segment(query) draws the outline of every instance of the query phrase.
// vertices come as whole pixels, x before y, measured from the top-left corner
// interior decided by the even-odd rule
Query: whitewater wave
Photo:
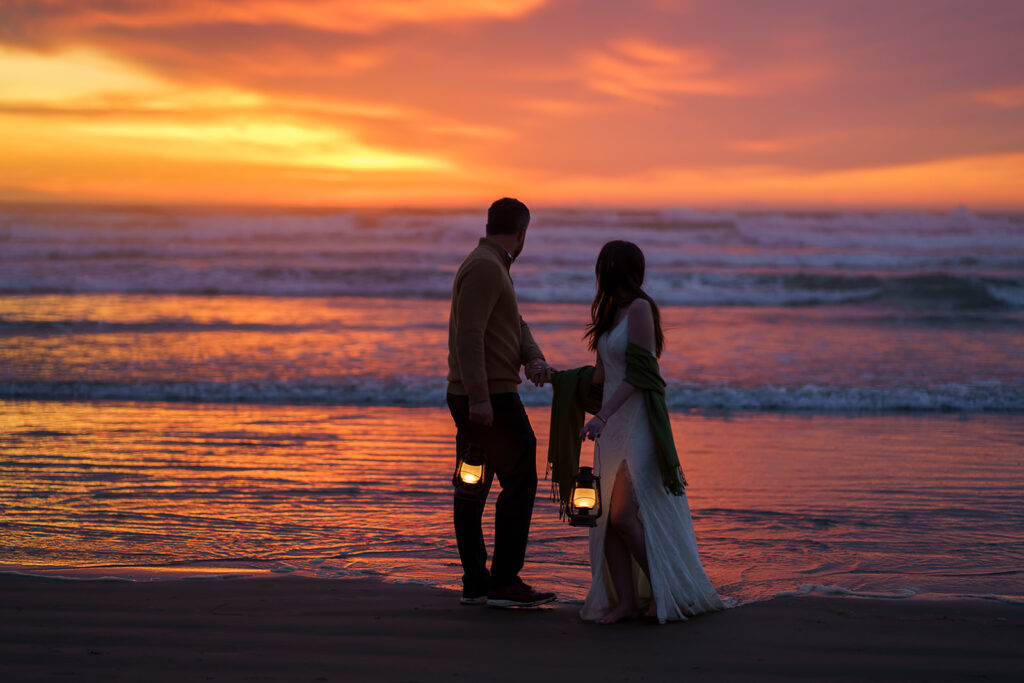
[[[371,266],[337,267],[213,267],[193,269],[174,264],[163,266],[150,265],[121,271],[112,268],[41,270],[12,265],[0,278],[0,294],[94,293],[271,296],[288,297],[376,297],[441,300],[449,298],[453,274],[436,268]],[[908,309],[942,309],[975,310],[1024,308],[1024,277],[992,277],[935,273],[892,276],[803,272],[778,273],[740,272],[696,272],[677,270],[653,273],[647,288],[662,305],[699,306],[806,306],[872,302]],[[594,291],[593,274],[585,269],[536,269],[515,273],[519,299],[525,302],[564,303],[590,303]]]
[[[668,390],[667,401],[670,409],[679,410],[834,413],[933,412],[953,413],[1024,412],[1024,387],[1015,387],[989,380],[970,384],[946,383],[925,387],[844,387],[824,385],[807,385],[799,387],[764,386],[751,388],[674,386]]]
[[[523,301],[588,303],[595,292],[593,266],[600,244],[611,239],[632,239],[646,251],[649,288],[662,303],[680,305],[801,306],[872,302],[911,308],[1024,308],[1024,219],[1017,216],[980,216],[963,209],[951,213],[809,214],[711,212],[673,209],[662,211],[537,211],[526,250],[512,271]],[[465,211],[233,212],[187,213],[156,210],[42,210],[0,213],[0,294],[77,293],[122,293],[285,296],[373,296],[412,299],[447,299],[455,269],[483,232],[480,214]]]
[[[649,287],[658,300],[669,304],[692,305],[791,306],[871,302],[907,309],[944,309],[979,310],[1018,307],[1024,302],[1024,278],[989,278],[970,275],[958,276],[938,273],[903,276],[851,275],[807,273],[752,274],[689,273],[662,277]]]
[[[0,400],[99,400],[103,401],[160,402],[426,407],[444,406],[446,386],[443,380],[413,377],[386,379],[366,376],[345,384],[295,381],[253,382],[249,381],[149,382],[130,383],[65,381],[0,381]],[[991,380],[969,384],[947,383],[925,387],[847,387],[810,385],[795,387],[670,386],[666,394],[670,410],[678,412],[765,412],[822,414],[926,413],[1024,413],[1024,387]],[[530,406],[548,406],[551,401],[550,388],[522,392],[523,403]]]
[[[903,588],[885,592],[856,590],[834,585],[814,584],[804,584],[795,590],[776,593],[773,597],[777,598],[786,597],[796,597],[805,595],[816,594],[832,597],[842,596],[847,597],[861,597],[879,599],[905,599],[912,598],[920,592],[915,588]]]
[[[75,244],[124,248],[126,244],[160,244],[170,248],[228,243],[241,250],[255,243],[279,243],[301,249],[311,244],[341,247],[387,243],[403,245],[408,239],[423,249],[439,243],[461,244],[482,234],[486,218],[483,210],[361,210],[357,211],[207,210],[132,208],[33,207],[20,210],[9,208],[0,213],[0,240],[15,244]],[[676,244],[681,239],[695,242],[729,240],[765,245],[841,248],[867,248],[883,251],[904,248],[1010,248],[1019,251],[1024,219],[1018,215],[978,215],[963,207],[949,213],[899,211],[874,213],[840,212],[826,213],[699,211],[683,208],[654,211],[632,210],[534,210],[530,243],[549,244],[575,236],[579,248],[577,229],[584,228],[601,237],[608,232],[629,232],[635,238],[648,231],[654,243]]]

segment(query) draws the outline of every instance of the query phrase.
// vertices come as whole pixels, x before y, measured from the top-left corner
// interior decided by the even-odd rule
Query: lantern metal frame
[[[452,479],[452,483],[456,490],[456,494],[473,498],[485,488],[488,471],[483,449],[476,441],[469,441],[464,448],[458,452],[455,470]],[[479,478],[475,481],[467,481],[463,476],[463,471],[468,467],[479,467]]]
[[[602,504],[600,492],[600,476],[595,474],[592,467],[579,467],[577,474],[572,478],[572,486],[567,507],[567,514],[570,526],[595,527],[602,513]],[[592,490],[594,494],[594,504],[593,508],[578,507],[574,505],[575,498],[578,489]]]

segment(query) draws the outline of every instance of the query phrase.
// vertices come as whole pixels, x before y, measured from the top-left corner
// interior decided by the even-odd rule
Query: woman
[[[583,618],[609,624],[647,614],[662,623],[725,607],[702,569],[682,478],[671,437],[657,363],[664,345],[658,306],[642,288],[645,266],[644,255],[634,243],[613,240],[603,246],[596,263],[597,293],[592,305],[592,319],[585,336],[597,354],[594,383],[604,383],[602,408],[583,428],[581,436],[595,441],[595,468],[601,476],[601,496],[607,510],[590,533],[592,584],[580,614]]]

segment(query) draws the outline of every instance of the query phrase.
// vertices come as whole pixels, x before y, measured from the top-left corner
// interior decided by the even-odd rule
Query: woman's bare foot
[[[596,623],[601,624],[612,624],[627,620],[636,619],[638,615],[638,611],[631,607],[620,605],[607,614],[597,620]]]

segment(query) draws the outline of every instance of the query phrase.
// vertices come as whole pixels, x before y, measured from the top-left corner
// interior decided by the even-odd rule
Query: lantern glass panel
[[[572,506],[578,509],[592,509],[596,506],[597,496],[596,491],[591,488],[576,488],[573,493]]]
[[[483,465],[473,465],[462,461],[459,473],[459,477],[463,483],[472,485],[480,482],[483,476]]]
[[[593,473],[593,469],[589,467],[580,467],[578,473],[574,478],[568,508],[569,525],[576,526],[595,527],[598,519],[601,515],[600,484],[600,478]]]

